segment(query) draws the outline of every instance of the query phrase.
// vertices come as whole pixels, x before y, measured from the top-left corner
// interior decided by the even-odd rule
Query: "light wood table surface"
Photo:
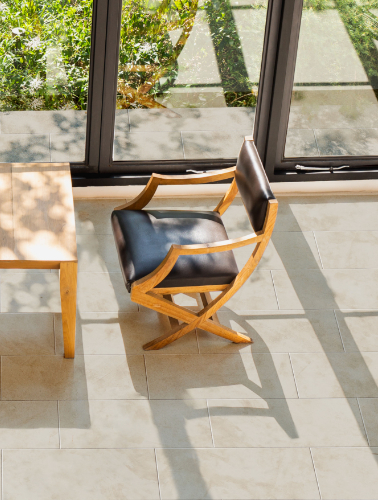
[[[75,353],[76,305],[77,285],[77,255],[73,199],[71,177],[69,164],[4,164],[0,165],[0,269],[60,269],[60,286],[65,358],[73,358]]]

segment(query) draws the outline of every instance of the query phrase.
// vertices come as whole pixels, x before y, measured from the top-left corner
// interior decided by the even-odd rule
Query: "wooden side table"
[[[77,285],[77,254],[72,186],[69,164],[0,164],[0,269],[60,269],[60,287],[65,358],[73,358],[75,354],[76,307]]]

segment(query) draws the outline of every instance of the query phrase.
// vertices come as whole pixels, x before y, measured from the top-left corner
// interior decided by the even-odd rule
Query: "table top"
[[[6,261],[37,261],[50,262],[77,261],[77,256],[72,185],[69,163],[33,164],[0,164],[0,265]]]

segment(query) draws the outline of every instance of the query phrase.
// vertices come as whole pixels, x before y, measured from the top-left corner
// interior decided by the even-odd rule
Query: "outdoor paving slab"
[[[73,128],[76,132],[85,134],[86,130],[87,115],[87,111],[65,110],[51,110],[47,111],[12,111],[0,113],[1,130],[1,134],[48,134],[71,133]]]
[[[320,155],[325,156],[361,156],[378,155],[378,129],[366,129],[316,129],[315,132],[320,152]]]
[[[0,156],[1,162],[7,163],[38,162],[50,162],[50,139],[48,134],[43,135],[39,134],[29,135],[31,134],[6,134],[0,133]]]
[[[168,401],[142,401],[130,400],[126,401],[118,400],[111,401],[93,400],[89,401],[59,401],[60,429],[62,448],[178,448],[213,447],[208,410],[206,400]]]
[[[323,498],[331,500],[375,500],[377,497],[378,485],[378,464],[377,460],[378,448],[312,448],[312,454],[313,458],[320,490]]]
[[[173,132],[145,132],[139,131],[136,133],[122,134],[116,133],[114,141],[114,161],[151,160],[183,160],[183,152],[181,136],[179,131]]]
[[[245,136],[251,135],[253,129],[246,129],[237,132],[199,131],[193,132],[183,131],[182,134],[184,153],[185,160],[186,159],[219,158],[237,158]]]
[[[378,353],[370,353],[350,352],[348,353],[291,353],[291,359],[295,378],[300,398],[309,398],[378,397]]]
[[[13,314],[1,313],[0,326],[0,355],[4,356],[8,355],[35,354],[43,355],[48,354],[54,354],[54,319],[53,314],[49,313],[24,314]]]
[[[338,310],[335,311],[340,331],[345,349],[347,352],[358,351],[374,351],[378,352],[378,337],[377,333],[378,329],[378,310]]]
[[[378,201],[376,196],[341,196],[308,197],[300,196],[296,197],[288,196],[284,196],[278,197],[279,205],[277,219],[275,226],[274,231],[357,231],[367,230],[372,231],[378,230]]]
[[[280,310],[282,309],[378,309],[378,291],[376,285],[378,278],[378,269],[338,269],[316,270],[297,270],[273,270],[272,274]]]
[[[289,448],[314,446],[318,447],[327,446],[368,446],[362,419],[356,399],[343,399],[285,399],[247,400],[209,400],[209,407],[211,423],[215,447],[226,448],[232,448],[236,447],[247,448],[284,447]]]
[[[122,274],[121,272],[103,273],[79,272],[78,277],[77,306],[80,313],[85,312],[95,312],[99,311],[104,312],[135,312],[139,309],[136,303],[131,302],[130,295],[127,291]]]
[[[86,138],[85,133],[63,133],[61,134],[51,134],[51,162],[84,162],[85,160]]]
[[[317,243],[324,268],[335,269],[369,269],[378,268],[378,231],[344,231],[342,232],[320,231],[315,233]]]
[[[3,485],[4,497],[10,500],[14,500],[22,498],[30,500],[65,500],[69,498],[73,500],[89,499],[94,500],[112,500],[116,498],[120,500],[138,499],[143,500],[159,500],[159,494],[154,450],[132,450],[5,450],[3,458]]]
[[[293,310],[295,311],[259,311],[248,313],[235,313],[222,311],[218,312],[219,321],[227,327],[251,337],[254,344],[235,344],[198,328],[198,337],[200,354],[243,352],[289,353],[296,352],[343,352],[343,346],[334,313],[333,311]]]
[[[287,132],[285,150],[284,154],[286,158],[293,157],[300,157],[315,156],[319,156],[319,150],[316,141],[315,135],[313,129],[296,129],[290,128]]]
[[[115,119],[115,133],[121,135],[126,134],[130,132],[129,115],[129,110],[127,109],[118,109],[116,110]]]
[[[241,130],[249,130],[249,136],[253,127],[255,111],[255,108],[226,107],[220,108],[183,108],[161,109],[133,109],[129,110],[130,123],[131,131],[147,131],[152,132],[175,131],[179,130],[184,131],[221,131],[228,130],[232,131]]]
[[[33,313],[40,312],[61,312],[61,307],[59,281],[59,275],[56,273],[22,273],[9,273],[1,275],[0,282],[1,313],[22,313],[29,312]]]
[[[173,355],[169,356],[150,355],[145,357],[150,399],[185,399],[208,398],[252,398],[259,397],[266,398],[270,397],[279,398],[287,397],[296,398],[297,394],[288,354],[261,354],[242,353],[236,354]]]
[[[378,446],[378,399],[374,398],[359,398],[358,400],[361,411],[362,416],[366,430],[370,446]]]
[[[157,459],[161,496],[163,500],[174,500],[178,498],[192,500],[204,499],[243,500],[266,500],[270,499],[295,500],[315,500],[319,498],[317,485],[309,449],[263,448],[259,449],[197,449],[157,450]]]
[[[81,313],[77,315],[76,332],[76,354],[86,354],[90,355],[97,354],[142,354],[149,355],[153,351],[143,351],[143,345],[161,335],[170,331],[171,327],[167,317],[144,307],[142,312],[122,313],[118,312],[102,313]],[[163,354],[198,354],[196,331],[193,331],[169,345],[159,352]],[[63,355],[64,351],[61,315],[56,313],[55,318],[56,353]]]

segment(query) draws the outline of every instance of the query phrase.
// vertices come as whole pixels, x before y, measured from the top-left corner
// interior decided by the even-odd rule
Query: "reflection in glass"
[[[0,154],[0,162],[54,161],[83,161],[85,153],[86,106],[87,106],[90,55],[92,0],[0,0],[0,109],[1,113]]]
[[[143,160],[232,157],[237,156],[243,136],[252,132],[259,78],[266,14],[266,2],[251,0],[160,0],[123,0],[114,157],[115,160]]]
[[[285,157],[298,157],[348,155],[378,155],[378,2],[370,0],[305,0],[303,10],[291,105],[289,123],[285,152]]]

